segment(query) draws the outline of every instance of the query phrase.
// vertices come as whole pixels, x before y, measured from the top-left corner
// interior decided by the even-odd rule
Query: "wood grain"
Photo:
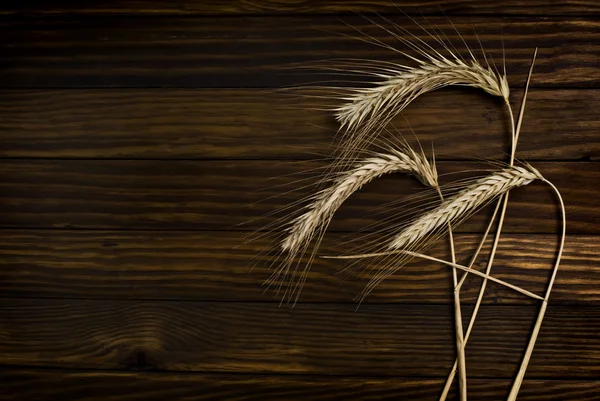
[[[577,15],[586,16],[600,14],[600,9],[595,1],[589,0],[540,1],[514,0],[497,1],[493,0],[438,0],[425,2],[413,0],[361,0],[357,1],[327,0],[297,0],[292,2],[279,0],[260,0],[248,1],[226,0],[180,0],[176,2],[167,2],[154,0],[120,1],[104,1],[100,4],[92,2],[54,1],[50,4],[41,0],[31,1],[7,0],[2,5],[2,14],[75,14],[80,15],[91,14],[130,15],[134,14],[151,15],[221,15],[225,14],[238,15],[308,14],[372,13],[398,14],[402,12],[419,15],[439,15],[443,13],[450,15],[479,15],[483,14],[500,15]]]
[[[271,248],[266,238],[244,245],[243,233],[227,232],[149,232],[45,230],[5,230],[0,232],[0,293],[5,297],[158,299],[213,301],[269,301],[276,297],[273,290],[266,294],[261,283],[269,277],[271,259],[261,254]],[[543,294],[556,250],[557,236],[511,234],[502,237],[494,265],[494,276],[515,284],[538,294]],[[600,304],[600,236],[569,236],[552,297],[552,304]],[[385,281],[366,299],[365,303],[449,303],[451,299],[451,273],[446,267],[416,260]],[[353,275],[342,281],[337,274],[343,264],[316,258],[299,302],[351,302],[363,289],[370,276]],[[492,282],[487,288],[484,304],[528,304],[527,298]],[[459,260],[466,265],[480,238],[476,235],[462,234],[455,237]],[[466,304],[474,302],[480,283],[479,278],[467,279],[460,298]],[[324,242],[320,254],[339,254],[342,235],[331,233]],[[449,259],[446,241],[442,242],[427,253]],[[490,239],[477,265],[483,269],[490,247]]]
[[[423,379],[407,377],[381,378],[355,377],[338,377],[334,379],[325,377],[280,375],[276,376],[210,374],[190,374],[139,372],[123,373],[101,372],[63,372],[23,369],[8,371],[0,369],[0,377],[6,390],[6,400],[71,400],[84,398],[89,401],[104,400],[132,401],[142,399],[150,401],[155,400],[218,401],[225,399],[247,401],[304,400],[331,401],[343,398],[366,400],[370,399],[385,400],[409,399],[418,401],[435,399],[443,385],[442,379]],[[590,401],[600,400],[600,381],[525,380],[518,399],[525,401],[538,401],[552,399]],[[474,400],[504,399],[510,385],[510,380],[472,379],[469,383],[469,399]],[[451,393],[449,399],[454,401],[456,394]]]
[[[341,20],[331,17],[244,17],[243,22],[236,18],[216,17],[199,20],[195,18],[163,18],[131,17],[91,18],[21,19],[7,18],[0,20],[0,33],[3,62],[0,68],[2,87],[166,87],[273,87],[334,79],[332,75],[289,68],[294,64],[350,57],[397,61],[397,53],[355,39],[358,29],[384,42],[392,40],[385,30],[374,28],[372,23],[360,17],[350,16]],[[477,39],[472,32],[476,30],[488,53],[498,61],[502,59],[504,47],[511,84],[520,86],[524,81],[534,47],[539,48],[532,87],[597,87],[600,82],[600,22],[596,20],[548,18],[539,19],[474,17],[465,21],[455,20],[454,24],[473,48],[480,48]],[[432,17],[428,21],[439,26],[457,46],[462,42],[445,17]],[[406,18],[397,18],[396,22],[431,43],[436,43]]]
[[[454,360],[452,341],[452,311],[450,305],[363,305],[358,312],[353,304],[304,304],[292,309],[271,303],[223,303],[26,299],[0,299],[0,331],[3,337],[0,347],[4,364],[85,369],[154,369],[174,371],[376,375],[389,376],[405,371],[415,376],[444,376]],[[564,378],[595,379],[600,373],[600,310],[596,307],[573,307],[552,305],[548,310],[528,371],[529,378]],[[481,310],[467,350],[470,377],[510,378],[514,374],[535,318],[537,307],[489,305]]]
[[[0,225],[6,227],[25,228],[161,229],[218,230],[239,229],[250,230],[263,228],[283,217],[282,223],[290,220],[282,209],[312,192],[297,190],[299,176],[289,175],[325,166],[317,162],[225,161],[131,161],[3,160],[0,164],[0,190],[3,195],[0,199]],[[539,162],[534,165],[561,190],[566,205],[569,220],[568,233],[600,234],[599,198],[595,195],[600,173],[597,163],[558,162]],[[422,189],[413,177],[394,175],[374,181],[350,198],[338,212],[330,227],[333,232],[362,229],[373,223],[389,228],[389,219],[401,209],[387,204]],[[558,229],[556,200],[550,188],[539,183],[512,191],[505,232],[555,233]],[[483,168],[480,164],[469,162],[440,162],[437,167],[441,174]],[[464,231],[482,232],[487,223],[486,213],[479,213],[456,229]],[[466,174],[452,174],[445,179],[458,179]]]
[[[0,157],[21,158],[208,159],[312,159],[317,154],[328,154],[337,126],[332,113],[316,110],[324,102],[311,98],[295,98],[281,93],[247,89],[236,90],[186,89],[125,89],[117,90],[0,90],[0,130],[3,138]],[[452,89],[432,93],[417,99],[403,114],[423,144],[434,143],[437,160],[468,158],[503,158],[508,148],[508,118],[502,104],[477,90]],[[594,111],[600,109],[600,90],[550,90],[534,89],[529,93],[527,110],[519,143],[518,157],[528,160],[568,160],[588,158],[594,160],[600,159],[600,119]],[[411,140],[410,129],[401,116],[393,124]],[[522,96],[520,89],[514,89],[512,99],[516,110]]]
[[[291,2],[279,0],[259,0],[249,1],[227,0],[180,0],[176,2],[168,2],[153,0],[104,1],[100,3],[89,2],[55,1],[50,4],[41,0],[31,1],[8,0],[3,3],[1,14],[48,14],[52,15],[63,14],[73,14],[82,15],[89,14],[130,15],[134,14],[151,15],[249,15],[345,13],[361,12],[366,13],[376,12],[397,14],[404,12],[419,15],[438,15],[444,13],[451,15],[478,15],[482,14],[501,15],[579,15],[586,16],[600,14],[600,9],[594,0],[535,1],[519,0],[505,0],[501,1],[489,0],[478,1],[472,0],[440,0],[424,2],[412,0],[396,0],[392,2],[384,0],[362,0],[358,1],[326,0],[298,0]]]

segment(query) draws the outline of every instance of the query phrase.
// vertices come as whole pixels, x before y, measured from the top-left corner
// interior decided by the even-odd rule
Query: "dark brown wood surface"
[[[46,230],[4,230],[0,236],[0,289],[2,293],[14,297],[45,297],[188,300],[203,301],[266,301],[271,299],[257,283],[269,277],[269,258],[259,258],[251,273],[248,262],[270,247],[266,238],[243,245],[245,232],[130,231]],[[554,256],[557,238],[553,235],[508,234],[503,237],[494,266],[495,276],[542,295]],[[552,297],[552,304],[600,304],[600,272],[596,267],[600,261],[600,236],[570,235],[567,240],[564,257]],[[384,282],[364,302],[391,303],[448,303],[451,295],[450,271],[444,266],[415,261]],[[366,279],[359,277],[348,277],[341,286],[336,273],[341,264],[319,258],[313,265],[313,279],[307,281],[301,298],[301,302],[350,302],[363,288]],[[491,282],[484,303],[517,304],[530,303],[522,295]],[[461,234],[456,237],[458,259],[466,263],[481,238],[475,234]],[[474,302],[481,280],[474,278],[466,280],[466,287],[461,294],[463,302]],[[322,246],[322,254],[337,254],[343,234],[331,234]],[[446,242],[433,247],[431,253],[442,257],[448,253]],[[482,254],[489,255],[490,244],[489,240]],[[482,267],[487,258],[481,258],[477,265]],[[223,287],[236,290],[223,291]]]
[[[28,15],[45,14],[57,15],[72,14],[181,15],[260,14],[334,14],[354,12],[396,14],[409,13],[438,15],[442,13],[464,15],[476,14],[509,15],[594,15],[599,13],[600,8],[595,0],[554,0],[550,1],[532,0],[437,0],[424,2],[416,0],[399,0],[392,2],[385,0],[367,0],[355,1],[333,0],[297,0],[293,1],[279,0],[180,0],[176,2],[165,2],[158,0],[129,0],[125,1],[111,0],[100,3],[89,1],[76,1],[62,0],[49,3],[42,0],[7,0],[2,13],[7,14],[24,14]]]
[[[296,97],[293,103],[289,96],[280,92],[257,89],[194,89],[1,90],[0,95],[0,129],[3,133],[4,142],[0,148],[0,156],[5,158],[190,159],[313,159],[327,149],[337,128],[329,112],[316,109],[323,103],[323,99]],[[437,160],[453,160],[465,158],[503,158],[508,145],[508,120],[506,111],[497,100],[474,90],[442,90],[417,99],[405,112],[404,116],[423,144],[434,142]],[[576,89],[537,89],[531,89],[518,150],[520,158],[531,160],[600,160],[600,115],[585,111],[600,109],[600,90]],[[517,107],[522,96],[521,89],[514,88],[511,103]],[[393,123],[400,131],[407,128],[404,118],[396,118]]]
[[[435,399],[438,395],[437,389],[443,385],[442,380],[430,378],[403,378],[339,377],[331,378],[319,376],[287,375],[278,376],[267,375],[188,374],[145,372],[115,373],[111,372],[61,371],[27,369],[0,371],[0,378],[7,384],[8,400],[35,399],[62,400],[67,393],[90,401],[103,400],[152,400],[177,399],[210,401],[231,400],[256,401],[276,401],[284,399],[303,399],[324,401],[335,400],[342,398],[386,400],[411,399]],[[598,401],[600,392],[599,382],[582,380],[564,381],[527,379],[524,383],[518,400],[535,401],[552,399],[565,400]],[[469,381],[470,399],[485,401],[492,399],[501,399],[506,396],[510,381],[503,379],[481,379],[475,378]]]
[[[0,173],[2,177],[0,207],[6,212],[0,215],[0,224],[7,227],[120,229],[257,230],[276,223],[289,214],[285,207],[311,193],[310,188],[294,191],[295,173],[325,167],[324,162],[266,161],[185,161],[129,160],[125,161],[71,160],[5,160],[0,162]],[[600,232],[600,215],[594,212],[600,207],[600,198],[595,195],[600,177],[600,164],[596,162],[534,162],[535,166],[551,181],[561,188],[569,216],[568,232],[589,234]],[[345,203],[330,226],[330,231],[346,231],[367,228],[370,224],[386,223],[398,210],[388,204],[400,197],[417,194],[422,189],[417,181],[410,176],[396,175],[384,177],[368,185]],[[548,186],[535,182],[526,188],[518,188],[512,191],[511,203],[505,227],[506,232],[554,233],[559,226],[558,211],[554,195]],[[437,162],[439,174],[492,168],[479,162]],[[488,224],[487,213],[480,213],[457,227],[457,231],[483,231]],[[437,196],[433,194],[426,200],[435,201]],[[464,175],[449,175],[455,180]]]
[[[451,305],[362,305],[358,312],[354,304],[305,304],[294,309],[279,307],[278,303],[154,301],[73,300],[16,298],[0,300],[1,320],[5,340],[0,348],[6,364],[45,367],[59,366],[75,369],[130,369],[143,368],[173,371],[325,374],[395,376],[397,371],[408,372],[416,376],[444,376],[454,360]],[[547,313],[529,371],[531,377],[562,379],[569,376],[590,379],[597,378],[600,373],[600,311],[599,307],[554,305]],[[513,377],[538,306],[489,305],[482,308],[467,349],[471,377]],[[494,363],[488,363],[493,355]]]
[[[436,400],[454,359],[451,274],[447,267],[424,261],[412,262],[378,287],[358,309],[354,301],[370,276],[357,271],[341,281],[342,261],[316,259],[298,305],[293,308],[261,285],[271,272],[273,240],[282,228],[246,243],[246,236],[287,215],[281,208],[311,193],[295,180],[316,176],[338,127],[328,110],[336,101],[314,97],[324,92],[279,90],[282,86],[337,79],[305,64],[340,57],[398,60],[392,52],[358,41],[356,28],[390,44],[390,36],[357,13],[370,15],[381,24],[387,16],[428,42],[433,43],[410,19],[438,26],[457,46],[462,43],[453,25],[480,56],[478,37],[498,64],[505,52],[513,108],[518,111],[525,77],[535,46],[539,50],[517,155],[536,167],[561,190],[566,203],[569,235],[550,305],[518,400],[600,400],[600,116],[600,7],[596,1],[452,0],[427,1],[206,1],[202,0],[50,1],[3,1],[0,15],[0,400]],[[428,153],[433,142],[440,172],[445,183],[490,167],[489,160],[507,160],[509,122],[502,103],[476,90],[449,88],[420,97],[393,123],[404,132],[415,131]],[[505,400],[540,304],[492,282],[467,349],[470,400]],[[513,191],[493,275],[542,295],[558,246],[558,211],[554,195],[540,183]],[[353,231],[384,220],[396,210],[388,203],[421,190],[416,179],[391,175],[365,186],[336,214],[319,254],[342,254]],[[467,264],[490,215],[484,211],[457,228],[458,261]],[[466,325],[482,280],[470,276],[461,294]],[[448,258],[448,245],[444,240],[429,251],[437,257]],[[484,269],[491,245],[489,238],[475,267]]]
[[[273,87],[334,80],[335,76],[297,67],[338,58],[370,58],[398,61],[398,55],[389,50],[359,41],[360,31],[386,43],[395,44],[390,34],[357,15],[341,19],[330,16],[285,17],[285,24],[280,17],[212,17],[208,18],[128,17],[53,17],[52,22],[45,18],[0,18],[0,34],[3,38],[3,61],[0,70],[6,87],[242,87]],[[535,46],[539,48],[534,87],[600,87],[600,20],[584,18],[530,18],[512,17],[500,18],[474,17],[451,24],[445,17],[433,17],[426,20],[441,30],[454,43],[460,43],[463,33],[471,47],[479,46],[478,38],[485,44],[486,56],[491,55],[500,65],[504,54],[512,85],[523,85]],[[416,36],[433,45],[435,41],[407,17],[398,17],[395,22],[406,26]]]

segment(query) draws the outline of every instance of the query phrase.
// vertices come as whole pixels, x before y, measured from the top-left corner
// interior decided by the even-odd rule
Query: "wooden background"
[[[387,0],[205,1],[98,1],[3,1],[0,19],[0,255],[0,398],[8,400],[289,400],[435,400],[454,358],[449,270],[430,263],[413,264],[378,288],[357,312],[353,299],[365,283],[355,278],[339,286],[332,262],[318,261],[297,307],[280,306],[260,285],[269,273],[262,262],[249,274],[247,265],[267,244],[240,245],[246,231],[261,228],[259,223],[236,226],[299,198],[295,193],[246,207],[279,191],[256,189],[291,181],[289,177],[270,178],[315,167],[314,153],[325,153],[336,125],[329,113],[303,110],[316,106],[310,98],[293,103],[272,88],[306,82],[306,77],[281,68],[292,63],[339,57],[394,59],[394,55],[343,35],[356,33],[346,24],[368,29],[369,22],[354,13],[379,12],[406,26],[411,22]],[[564,193],[569,222],[565,256],[519,400],[600,400],[600,173],[598,162],[600,151],[600,6],[596,0],[442,0],[425,2],[396,0],[403,11],[420,17],[421,13],[448,32],[447,14],[472,47],[477,46],[473,28],[496,59],[501,56],[503,38],[516,110],[534,46],[540,48],[517,156],[533,163]],[[472,168],[470,157],[503,158],[507,142],[507,118],[499,102],[476,91],[453,89],[422,96],[405,114],[422,141],[435,143],[441,172]],[[470,400],[498,400],[505,397],[522,355],[538,306],[492,283],[467,350]],[[540,184],[513,193],[495,270],[497,276],[542,293],[556,248],[557,211],[551,193]],[[390,176],[364,188],[339,213],[323,250],[334,252],[343,233],[371,222],[363,209],[398,198],[414,181]],[[460,260],[467,261],[486,220],[476,217],[462,226],[457,238]],[[472,279],[464,292],[465,303],[473,303],[480,280]],[[447,250],[442,246],[432,251],[439,256]]]

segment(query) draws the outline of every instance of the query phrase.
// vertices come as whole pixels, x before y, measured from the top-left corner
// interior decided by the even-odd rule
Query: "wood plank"
[[[96,90],[0,90],[0,128],[3,138],[0,157],[27,158],[205,159],[210,158],[261,159],[309,159],[328,152],[337,126],[330,112],[315,110],[323,101],[311,98],[293,98],[281,93],[247,89],[238,90],[148,89]],[[468,158],[503,158],[508,148],[508,117],[499,102],[479,91],[454,89],[431,93],[416,100],[403,114],[424,145],[434,142],[437,160]],[[567,160],[589,158],[600,159],[599,114],[586,111],[600,109],[600,90],[551,90],[533,89],[530,94],[518,151],[519,158],[530,160]],[[399,117],[393,123],[401,132],[410,133],[404,118]],[[520,101],[521,90],[513,90],[512,102],[517,110]]]
[[[67,14],[118,15],[122,14],[161,15],[250,15],[351,13],[355,12],[397,14],[401,11],[411,14],[438,15],[442,13],[450,15],[506,15],[581,15],[586,16],[600,14],[600,9],[594,0],[565,0],[561,1],[519,0],[435,0],[424,3],[412,0],[396,0],[392,2],[384,0],[364,0],[358,1],[350,0],[297,0],[292,2],[279,0],[240,1],[236,0],[181,0],[177,2],[166,2],[154,0],[105,1],[101,3],[91,2],[54,1],[50,3],[38,0],[9,0],[4,2],[0,14],[28,14],[60,15]]]
[[[265,294],[262,284],[270,275],[270,258],[260,255],[271,247],[266,239],[243,245],[243,233],[225,232],[105,232],[60,230],[5,230],[0,233],[0,293],[6,297],[160,299],[211,301],[269,301],[276,297],[273,291]],[[556,249],[556,236],[507,234],[502,237],[493,269],[494,276],[543,295]],[[569,236],[551,299],[553,305],[574,303],[590,305],[600,303],[600,236]],[[451,303],[451,273],[446,267],[416,260],[382,283],[364,302],[369,303]],[[351,302],[363,289],[370,276],[353,275],[342,281],[337,274],[343,264],[316,258],[299,302]],[[530,302],[521,295],[494,283],[489,283],[484,300],[485,304],[522,304]],[[479,240],[477,235],[462,234],[455,237],[458,260],[467,263]],[[475,302],[480,283],[479,278],[467,279],[461,294],[461,301],[466,304]],[[332,233],[324,242],[320,254],[340,254],[341,235]],[[427,253],[449,259],[446,241],[442,242]],[[482,270],[491,246],[489,240],[477,265]]]
[[[1,48],[4,60],[0,68],[3,87],[186,87],[271,87],[327,80],[332,81],[331,74],[290,69],[290,63],[302,63],[342,57],[399,61],[395,52],[368,44],[349,36],[358,35],[356,28],[385,42],[392,40],[390,34],[362,18],[350,16],[341,21],[332,17],[272,17],[236,19],[232,17],[190,18],[167,18],[127,17],[95,18],[89,18],[23,19],[5,18],[0,23]],[[532,86],[555,87],[597,87],[600,83],[600,20],[547,18],[539,19],[474,17],[462,21],[457,18],[454,22],[472,48],[479,49],[479,44],[473,32],[474,27],[489,54],[500,62],[504,47],[512,85],[523,85],[534,47],[539,49]],[[428,21],[439,26],[456,45],[463,43],[445,17],[432,17]],[[405,18],[397,18],[397,22],[433,44],[434,40]]]
[[[452,309],[449,305],[363,305],[359,311],[351,304],[304,304],[292,309],[271,303],[217,303],[26,299],[0,299],[0,331],[4,335],[0,347],[4,364],[81,369],[155,369],[173,371],[373,375],[444,376],[454,360]],[[600,309],[596,307],[573,307],[550,305],[527,372],[529,378],[596,379],[600,373]],[[536,314],[537,307],[489,305],[481,310],[467,350],[470,377],[512,378],[520,360]]]
[[[317,162],[227,161],[145,161],[4,160],[0,164],[0,192],[0,226],[19,228],[60,228],[196,230],[260,229],[271,223],[289,221],[289,216],[282,209],[312,192],[298,188],[297,176],[289,175],[325,166]],[[598,163],[560,162],[539,162],[534,165],[561,190],[567,208],[569,232],[575,234],[600,234],[600,217],[597,212],[600,200],[596,195],[600,174]],[[348,200],[338,212],[331,226],[331,231],[345,231],[363,229],[373,223],[389,228],[389,219],[401,209],[387,204],[410,194],[418,193],[422,189],[414,178],[403,175],[390,175],[370,183]],[[556,200],[548,186],[535,183],[525,188],[518,188],[512,192],[505,228],[506,232],[556,233],[558,226]],[[438,169],[444,178],[455,180],[466,175],[447,173],[480,169],[483,165],[472,162],[439,162]],[[457,228],[465,232],[482,232],[487,225],[486,213],[480,213]]]
[[[74,400],[84,398],[89,401],[104,400],[132,401],[137,400],[184,400],[189,401],[226,400],[254,401],[285,400],[337,400],[341,398],[389,400],[408,399],[417,401],[435,399],[443,385],[442,379],[423,379],[407,377],[381,378],[347,377],[330,378],[309,376],[260,376],[256,375],[192,374],[133,372],[100,372],[50,371],[26,369],[0,370],[0,375],[6,391],[6,400]],[[530,380],[525,379],[518,399],[524,401],[538,401],[551,399],[587,401],[596,401],[600,399],[600,381]],[[510,380],[484,379],[470,379],[469,384],[469,400],[505,399],[510,385]],[[457,395],[453,392],[448,399],[455,400]]]

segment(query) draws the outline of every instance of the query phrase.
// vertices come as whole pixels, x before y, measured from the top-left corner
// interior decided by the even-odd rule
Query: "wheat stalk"
[[[542,179],[541,174],[531,166],[526,165],[522,167],[509,167],[498,171],[487,176],[473,181],[462,190],[454,195],[445,199],[438,207],[420,216],[403,226],[400,232],[394,236],[387,246],[387,250],[406,250],[425,249],[442,234],[442,229],[450,225],[455,226],[461,223],[489,202],[513,188],[525,185],[536,179]],[[396,259],[387,261],[371,279],[361,293],[360,299],[364,299],[376,286],[404,265],[410,258],[405,254]]]
[[[510,167],[494,173],[476,181],[459,193],[443,202],[438,208],[418,218],[400,232],[389,245],[389,249],[403,249],[418,242],[439,228],[445,226],[449,223],[454,224],[470,215],[483,205],[514,188],[526,185],[537,179],[543,179],[540,173],[530,165],[522,167]]]
[[[550,181],[542,180],[551,187],[557,198],[560,206],[562,227],[560,244],[551,276],[550,280],[547,287],[543,303],[540,309],[524,356],[518,372],[508,397],[508,401],[515,401],[521,386],[541,327],[545,314],[556,276],[561,260],[565,242],[566,234],[566,212],[564,202],[559,190]]]

